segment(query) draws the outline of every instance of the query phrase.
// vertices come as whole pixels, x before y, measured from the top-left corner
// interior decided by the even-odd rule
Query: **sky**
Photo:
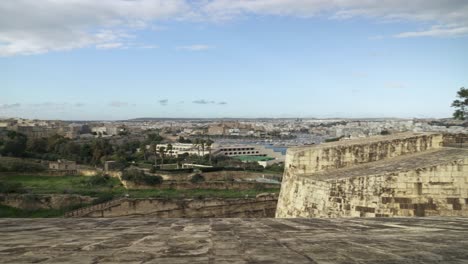
[[[277,117],[324,118],[335,117],[362,118],[366,117],[441,118],[450,117],[453,111],[450,106],[460,87],[468,87],[468,0],[365,0],[112,0],[1,0],[0,5],[0,117],[78,120],[117,120],[143,117],[232,118]]]

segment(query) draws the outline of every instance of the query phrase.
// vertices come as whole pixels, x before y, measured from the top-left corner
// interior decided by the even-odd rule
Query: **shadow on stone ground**
[[[201,263],[468,263],[468,218],[368,218],[334,219],[168,219],[134,218],[115,218],[111,219],[0,219],[0,263]]]

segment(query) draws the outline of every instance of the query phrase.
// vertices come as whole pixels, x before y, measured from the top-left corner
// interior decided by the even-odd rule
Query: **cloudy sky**
[[[364,0],[99,0],[1,0],[0,5],[0,117],[13,116],[48,119],[119,119],[141,117],[432,117],[449,117],[452,111],[450,105],[459,87],[468,87],[468,0]]]

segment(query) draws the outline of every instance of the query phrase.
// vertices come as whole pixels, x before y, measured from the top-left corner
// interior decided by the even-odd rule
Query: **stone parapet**
[[[431,133],[403,133],[398,135],[388,136],[380,136],[363,139],[342,141],[322,144],[313,146],[290,148],[287,153],[286,160],[286,171],[296,174],[309,174],[326,170],[348,167],[351,166],[411,154],[442,147],[443,141],[443,135]]]
[[[451,135],[429,134],[411,135],[405,134],[399,139],[395,136],[387,138],[381,137],[381,142],[372,137],[367,145],[363,140],[347,142],[342,146],[337,143],[308,148],[299,148],[287,154],[289,158],[281,189],[276,216],[281,217],[383,217],[406,216],[468,216],[468,149],[460,147],[443,147],[445,138],[454,139]],[[337,156],[346,158],[329,166]],[[354,163],[348,156],[358,157]],[[375,150],[376,155],[372,156],[370,150]],[[369,160],[369,162],[358,162],[358,161]],[[305,156],[309,159],[301,160]],[[328,157],[324,153],[328,153]]]
[[[274,217],[278,199],[277,195],[271,194],[264,194],[254,198],[232,199],[211,198],[205,199],[166,199],[156,198],[138,199],[124,198],[93,206],[87,208],[83,208],[66,214],[66,217],[110,217],[133,216],[149,216],[159,218],[207,218],[212,217],[217,218],[222,217],[226,218],[235,217],[252,217],[257,218]]]

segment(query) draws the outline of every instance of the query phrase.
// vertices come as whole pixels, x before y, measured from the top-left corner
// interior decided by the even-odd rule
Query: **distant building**
[[[107,135],[107,128],[104,126],[98,126],[100,127],[95,127],[91,128],[92,133],[96,134],[97,135]]]
[[[107,172],[112,170],[116,170],[118,166],[118,165],[116,161],[105,161],[104,166],[105,171]]]
[[[14,130],[19,133],[26,135],[29,138],[33,139],[42,138],[46,138],[51,136],[57,134],[57,130],[56,129],[43,126],[29,126],[18,125]]]
[[[82,129],[82,125],[80,124],[71,124],[69,125],[60,127],[59,131],[61,135],[67,138],[74,139],[74,138],[78,138],[80,134]]]
[[[208,135],[224,135],[225,133],[225,127],[222,125],[213,125],[215,126],[210,126],[208,129]]]
[[[170,145],[172,145],[172,150],[168,151],[168,144],[158,144],[157,143],[156,148],[158,151],[162,147],[166,150],[166,154],[172,156],[176,156],[185,154],[194,155],[198,155],[203,156],[209,154],[209,150],[208,146],[203,146],[190,143],[175,143]],[[146,149],[150,149],[150,145],[146,145]]]
[[[268,148],[264,146],[254,145],[225,145],[223,146],[218,146],[213,149],[213,153],[216,155],[222,155],[231,157],[242,156],[270,157],[273,161],[268,163],[273,163],[284,162],[285,158],[285,151],[276,151],[272,148]]]
[[[70,161],[62,159],[60,159],[55,162],[50,162],[49,165],[49,169],[53,170],[68,171],[75,171],[77,170],[77,166],[75,161]]]

